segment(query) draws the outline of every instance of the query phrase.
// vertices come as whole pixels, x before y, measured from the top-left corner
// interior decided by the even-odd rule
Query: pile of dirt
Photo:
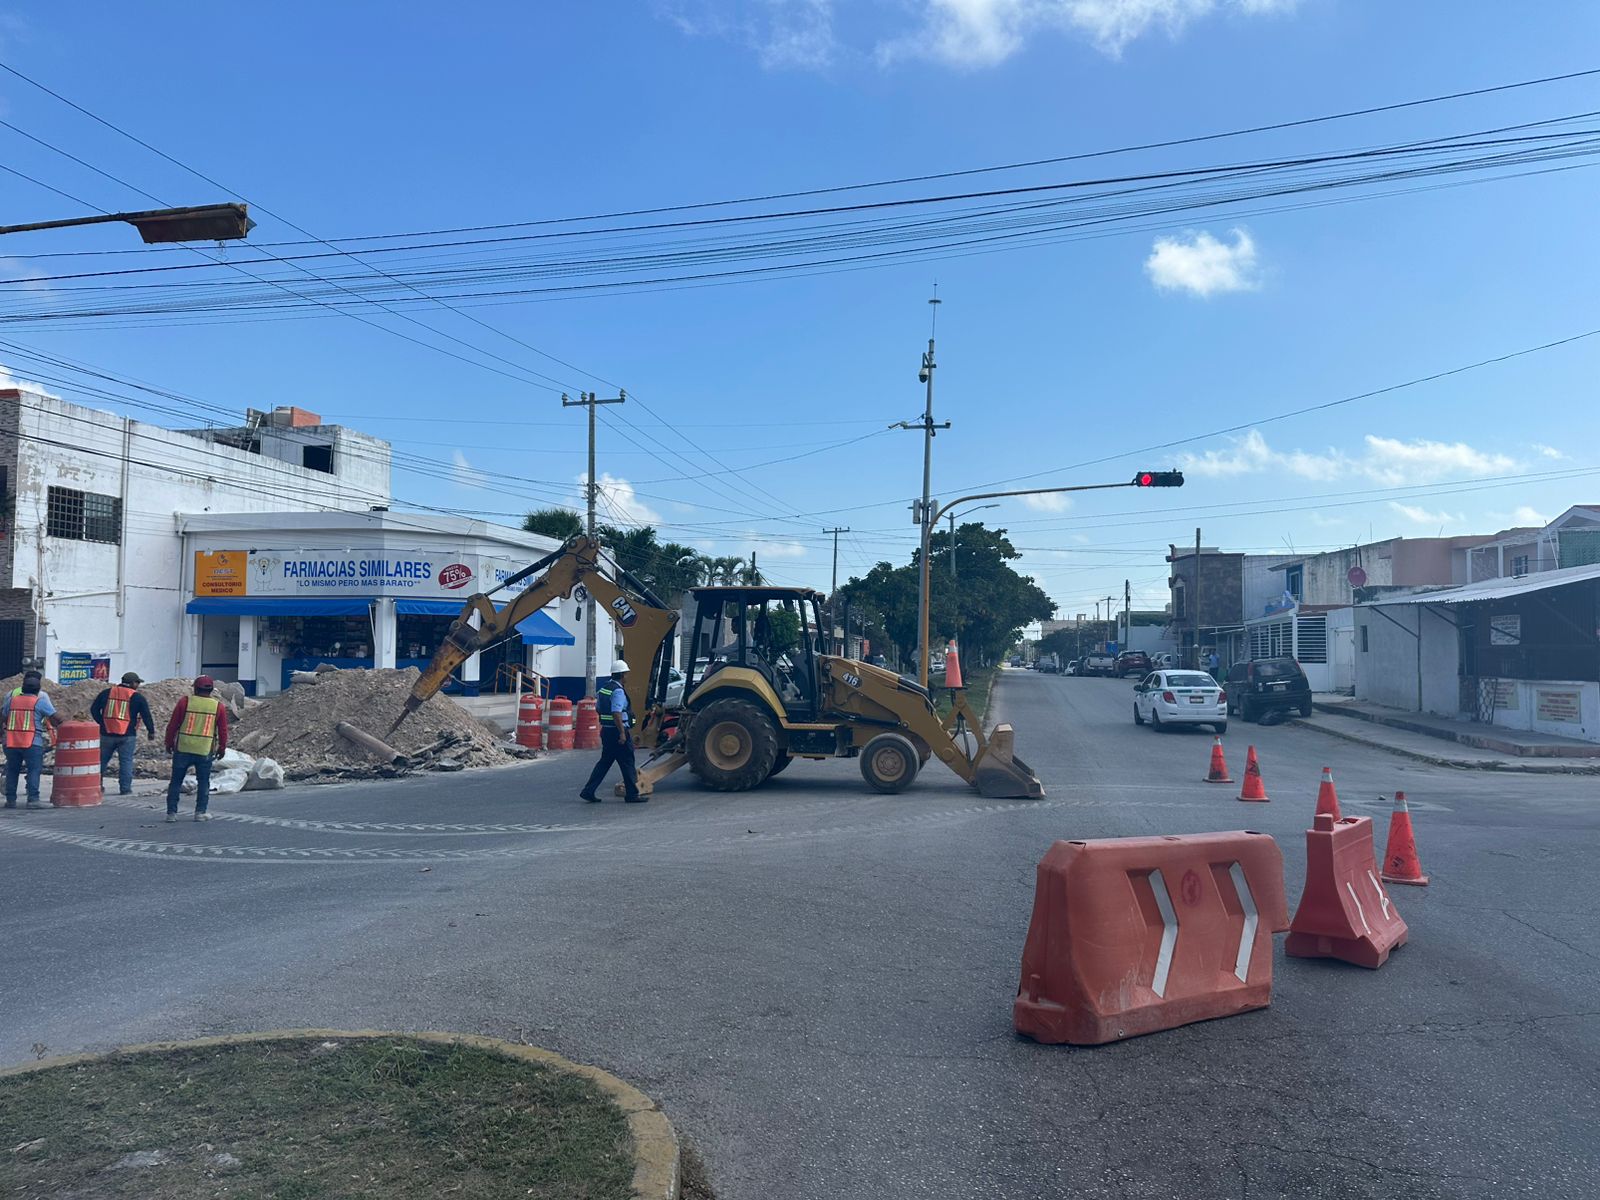
[[[233,730],[232,742],[244,753],[269,755],[283,766],[289,779],[374,777],[421,769],[446,770],[503,765],[528,754],[449,699],[436,695],[415,712],[392,735],[388,732],[420,674],[415,668],[326,670],[295,684],[288,690],[250,704]],[[383,764],[336,731],[342,721],[385,741],[406,758],[402,764]]]

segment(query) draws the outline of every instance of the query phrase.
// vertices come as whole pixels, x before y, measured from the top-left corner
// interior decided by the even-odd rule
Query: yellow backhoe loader
[[[679,698],[669,707],[667,657],[679,616],[624,571],[605,568],[598,543],[582,535],[506,580],[502,590],[534,580],[497,610],[487,594],[471,596],[409,698],[395,726],[441,688],[466,658],[507,638],[516,624],[582,584],[606,611],[618,633],[621,655],[635,667],[623,680],[633,711],[641,715],[635,738],[651,757],[640,773],[641,791],[686,764],[707,787],[738,792],[759,786],[798,758],[858,757],[864,779],[879,792],[901,792],[932,756],[937,758],[988,798],[1041,798],[1044,789],[1030,768],[1013,754],[1013,729],[1003,724],[986,736],[959,689],[953,689],[951,714],[941,719],[927,690],[888,670],[827,653],[818,617],[822,595],[809,589],[761,586],[710,586],[690,592],[696,610],[689,644],[695,649]]]

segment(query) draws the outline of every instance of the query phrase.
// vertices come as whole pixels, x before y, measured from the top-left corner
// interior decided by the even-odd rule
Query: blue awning
[[[529,617],[518,623],[515,627],[526,645],[575,645],[575,638],[552,618],[542,611],[537,611]]]
[[[397,615],[421,615],[455,617],[461,613],[464,603],[447,600],[397,599],[395,605]]]
[[[370,610],[370,600],[363,598],[328,598],[300,597],[278,598],[246,597],[199,597],[189,601],[185,610],[188,614],[223,614],[245,616],[367,616]]]

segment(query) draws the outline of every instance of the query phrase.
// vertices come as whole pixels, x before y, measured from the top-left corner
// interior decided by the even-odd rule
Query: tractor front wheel
[[[695,715],[688,737],[690,764],[695,773],[707,786],[719,791],[742,791],[757,787],[773,774],[780,754],[777,731],[771,717],[756,705],[744,700],[730,698],[716,701]]]
[[[914,781],[920,766],[917,748],[910,739],[898,733],[886,732],[873,737],[863,749],[860,756],[860,768],[865,781],[878,792],[897,793],[905,790]]]

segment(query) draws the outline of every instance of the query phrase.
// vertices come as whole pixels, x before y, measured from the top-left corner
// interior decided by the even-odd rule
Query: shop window
[[[60,487],[50,486],[47,492],[47,535],[54,537],[117,544],[121,541],[122,515],[121,498]]]
[[[334,472],[333,459],[333,445],[307,445],[303,447],[302,456],[302,464],[304,468],[330,474]]]

